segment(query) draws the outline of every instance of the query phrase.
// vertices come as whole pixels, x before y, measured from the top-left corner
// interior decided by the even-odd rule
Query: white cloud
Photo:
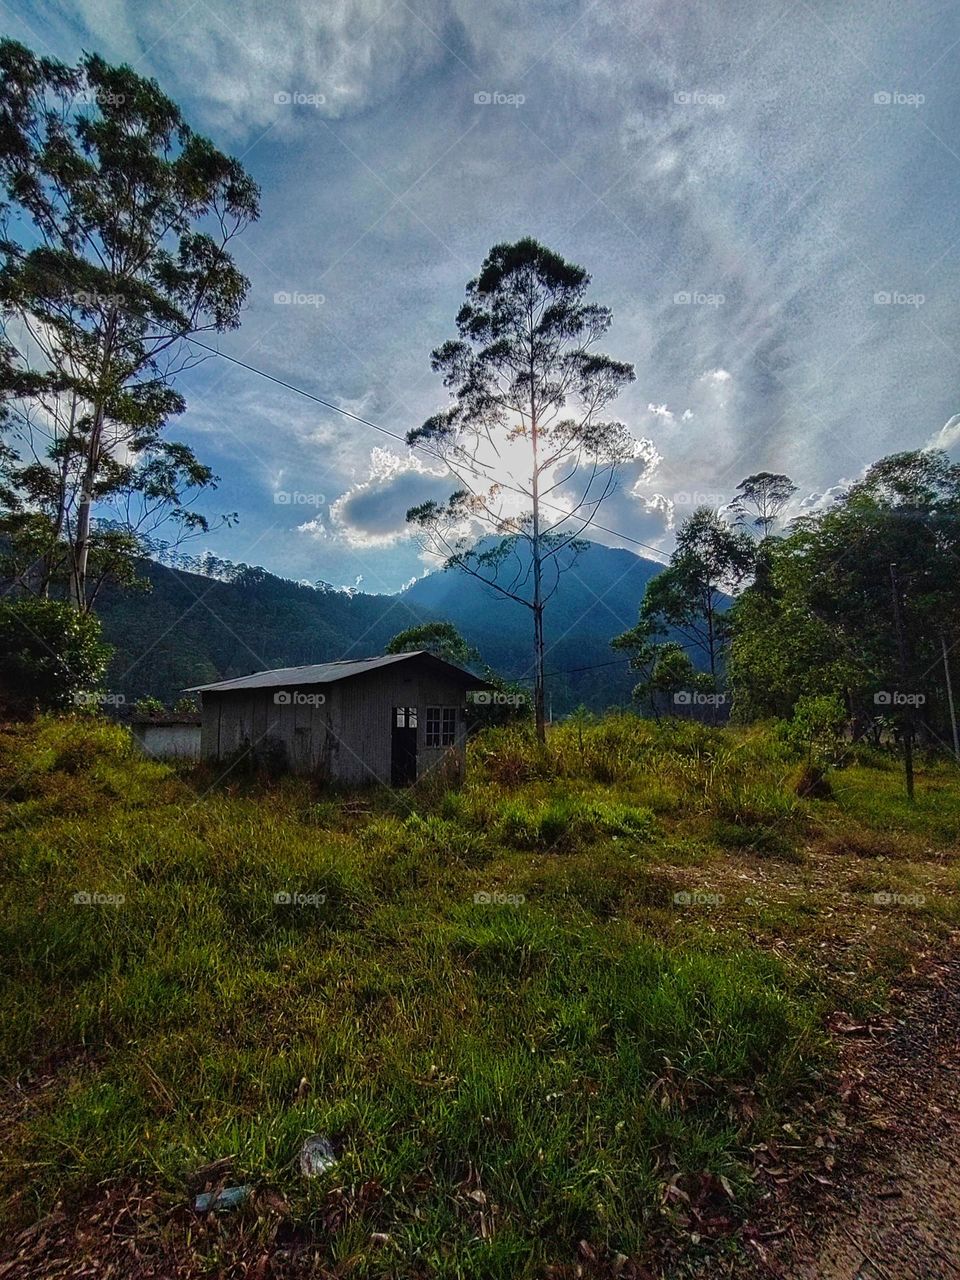
[[[923,447],[925,451],[940,450],[950,453],[960,448],[960,414],[952,416],[939,431],[932,436]]]
[[[260,5],[246,0],[209,0],[174,16],[166,6],[138,6],[135,23],[130,21],[130,5],[119,0],[79,0],[79,9],[89,31],[106,34],[114,53],[142,63],[144,47],[149,50],[149,63],[164,83],[188,85],[204,104],[207,127],[235,136],[270,127],[277,136],[323,129],[322,121],[365,109],[391,95],[402,81],[422,75],[445,56],[443,47],[429,28],[443,24],[442,14],[428,12],[420,22],[407,7],[388,0],[341,0],[337,5],[318,4],[313,0],[286,0],[280,13],[266,15]],[[288,95],[289,101],[276,101],[278,95]]]
[[[297,526],[297,531],[301,533],[306,533],[316,538],[320,538],[326,536],[326,530],[322,518],[318,516]]]
[[[624,470],[634,475],[634,486],[641,481],[649,481],[657,470],[664,457],[651,439],[644,437],[637,440],[632,463],[627,463]],[[638,463],[640,470],[636,471]]]
[[[672,529],[674,522],[675,505],[671,499],[660,493],[645,495],[635,487],[630,493],[641,505],[643,515],[641,518],[644,525],[652,534],[661,535],[666,531]]]
[[[828,488],[824,491],[810,493],[796,504],[795,515],[811,515],[820,513],[830,508],[833,504],[850,486],[853,481],[841,480],[841,482]]]
[[[370,455],[370,470],[366,478],[354,484],[330,505],[330,532],[354,547],[386,547],[415,536],[417,530],[405,520],[408,509],[430,499],[444,502],[457,487],[447,471],[431,469],[412,453],[402,456],[387,449],[375,448]]]
[[[741,477],[762,468],[791,474],[811,502],[828,499],[835,479],[903,447],[958,448],[958,425],[935,334],[952,332],[960,269],[943,213],[942,144],[903,115],[876,111],[874,67],[932,64],[925,50],[952,38],[936,0],[919,0],[927,18],[883,0],[884,22],[873,21],[865,0],[844,10],[842,43],[802,5],[788,10],[744,58],[744,30],[759,30],[763,0],[721,0],[718,23],[662,0],[574,4],[562,18],[555,9],[426,0],[411,8],[388,0],[294,1],[267,11],[253,0],[210,0],[176,15],[126,0],[41,0],[45,39],[67,60],[87,46],[155,75],[193,123],[236,152],[264,188],[264,218],[236,243],[237,260],[254,283],[242,330],[224,338],[224,349],[403,434],[434,410],[440,385],[429,369],[429,349],[450,335],[464,287],[493,242],[531,232],[592,272],[596,300],[613,308],[610,352],[637,365],[637,381],[618,402],[617,416],[661,445],[655,489],[668,503],[684,492],[730,496]],[[404,491],[431,477],[368,474],[371,432],[214,360],[191,378],[185,424],[241,516],[241,529],[218,538],[220,554],[238,556],[252,522],[282,526],[257,548],[281,572],[299,555],[339,582],[350,537],[357,557],[398,583],[415,571],[417,551],[403,520]],[[339,494],[339,527],[325,515],[328,535],[295,537],[268,496],[280,474],[284,487]],[[629,471],[599,519],[637,537],[636,520],[655,521],[639,471]],[[928,294],[923,310],[873,306],[874,290],[891,285]],[[476,89],[525,92],[523,111],[473,106]],[[293,288],[326,296],[321,308],[274,307],[273,291]],[[677,105],[676,90],[725,93],[723,108]],[[951,62],[931,71],[930,102],[949,98]],[[321,106],[273,103],[279,91],[324,94]],[[723,303],[676,305],[675,294],[694,290]],[[21,9],[34,26],[29,0],[11,0],[7,17]],[[193,389],[206,380],[213,390],[206,405]],[[524,80],[531,47],[543,56]],[[880,265],[897,279],[874,278]]]

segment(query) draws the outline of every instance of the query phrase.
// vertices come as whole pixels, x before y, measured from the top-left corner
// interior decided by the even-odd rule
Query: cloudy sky
[[[222,350],[402,436],[445,402],[428,353],[452,333],[464,287],[494,243],[531,234],[591,272],[593,297],[614,310],[606,351],[635,365],[638,379],[617,403],[617,414],[643,444],[599,518],[628,537],[669,549],[674,525],[699,501],[722,505],[742,476],[762,468],[789,472],[806,507],[886,453],[935,443],[955,450],[960,437],[957,379],[960,151],[960,7],[946,0],[691,0],[554,0],[518,5],[515,0],[180,0],[6,0],[6,34],[71,62],[86,48],[155,76],[195,126],[242,160],[263,190],[262,220],[237,243],[236,258],[253,283],[241,330],[218,340]],[[240,524],[206,543],[218,555],[296,577],[389,592],[425,569],[420,548],[403,524],[406,508],[451,486],[400,443],[214,356],[183,380],[189,408],[176,430],[223,479],[207,510],[240,512]]]

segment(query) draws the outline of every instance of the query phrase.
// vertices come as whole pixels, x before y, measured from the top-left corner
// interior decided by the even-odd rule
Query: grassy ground
[[[7,1225],[34,1220],[59,1200],[79,1206],[101,1182],[135,1177],[180,1204],[204,1167],[229,1156],[230,1180],[276,1189],[300,1238],[321,1238],[324,1259],[342,1275],[531,1276],[575,1258],[579,1241],[605,1253],[648,1258],[662,1234],[691,1229],[683,1206],[750,1203],[749,1148],[797,1117],[829,1061],[827,1015],[861,1017],[882,1006],[887,984],[956,925],[960,810],[956,769],[921,767],[916,806],[907,805],[894,763],[868,754],[833,773],[834,799],[802,801],[793,792],[800,767],[775,735],[616,718],[557,728],[544,755],[519,730],[495,732],[474,742],[467,786],[327,797],[299,781],[216,780],[138,759],[122,729],[75,718],[0,733],[3,848],[0,1072],[9,1085],[1,1133]],[[340,1160],[323,1178],[305,1181],[296,1162],[305,1135],[329,1134]]]

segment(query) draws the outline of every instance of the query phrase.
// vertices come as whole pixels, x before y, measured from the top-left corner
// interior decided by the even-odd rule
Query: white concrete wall
[[[146,755],[161,759],[199,759],[201,754],[201,726],[186,724],[139,724],[131,726],[134,738]]]

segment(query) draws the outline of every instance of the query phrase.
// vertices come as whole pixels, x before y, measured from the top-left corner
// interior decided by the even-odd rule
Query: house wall
[[[442,766],[462,777],[466,735],[464,685],[412,664],[368,672],[334,684],[290,688],[288,702],[277,703],[274,689],[202,694],[202,753],[205,758],[221,759],[248,743],[263,746],[270,736],[283,742],[292,772],[315,773],[336,782],[351,785],[391,781],[391,735],[394,706],[415,706],[418,711],[418,776]],[[425,712],[428,705],[458,707],[457,738],[452,748],[425,748]]]
[[[356,784],[373,781],[390,782],[392,717],[394,706],[417,707],[418,777],[443,765],[463,777],[466,722],[462,714],[458,716],[456,741],[452,747],[426,749],[425,744],[425,712],[428,705],[453,706],[463,711],[466,706],[464,685],[412,664],[377,671],[342,682],[332,687],[331,722],[334,738],[331,755],[333,775],[340,781]]]
[[[329,736],[329,689],[325,687],[292,687],[284,690],[266,689],[244,690],[202,694],[202,723],[201,750],[204,758],[222,759],[248,745],[261,752],[268,750],[271,739],[282,743],[286,751],[289,766],[293,772],[313,772],[321,765]]]
[[[146,755],[161,759],[199,759],[201,754],[201,726],[193,724],[133,724],[131,728],[134,739]]]

